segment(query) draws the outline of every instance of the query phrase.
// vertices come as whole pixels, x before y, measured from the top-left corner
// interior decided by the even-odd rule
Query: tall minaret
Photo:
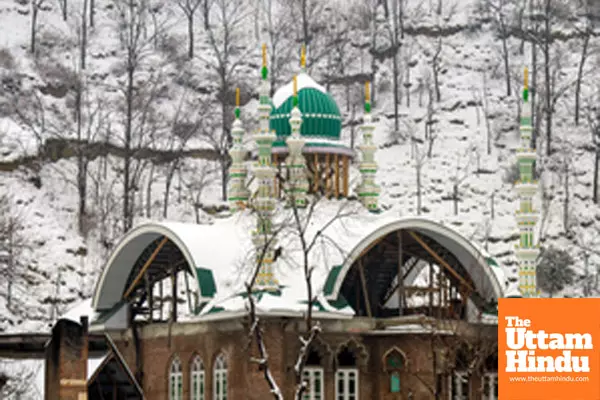
[[[252,170],[259,186],[253,201],[258,220],[256,229],[253,233],[253,242],[256,247],[256,262],[260,265],[255,285],[256,289],[278,289],[278,282],[274,276],[273,263],[275,243],[272,230],[272,217],[276,202],[273,185],[276,172],[272,164],[272,145],[276,138],[276,133],[269,130],[269,122],[271,107],[269,95],[270,87],[268,80],[268,75],[266,45],[263,44],[262,52],[263,64],[261,71],[262,80],[259,94],[260,98],[258,110],[259,114],[259,127],[254,136],[258,149],[258,159]]]
[[[233,144],[229,151],[232,161],[229,171],[228,194],[228,200],[230,204],[230,209],[234,211],[245,208],[249,197],[249,192],[246,186],[247,170],[244,161],[246,150],[243,145],[244,131],[240,117],[240,89],[236,88],[236,97],[235,120],[232,129],[232,134]]]
[[[370,211],[378,211],[378,199],[380,191],[380,187],[375,182],[375,177],[378,167],[374,157],[377,147],[373,142],[373,132],[376,127],[372,124],[370,94],[370,87],[369,82],[365,82],[365,112],[363,125],[361,127],[363,140],[359,148],[362,154],[362,160],[359,167],[361,175],[361,183],[358,189],[358,194],[364,206]]]
[[[533,199],[539,187],[534,179],[534,164],[536,160],[536,152],[531,143],[532,124],[531,117],[531,106],[528,102],[528,68],[524,69],[523,103],[520,127],[521,144],[517,151],[517,156],[520,178],[516,185],[516,189],[520,202],[520,206],[516,213],[516,218],[520,233],[520,241],[516,248],[516,254],[519,264],[519,288],[523,297],[538,297],[539,293],[537,288],[536,269],[536,262],[539,252],[539,245],[535,245],[534,232],[539,216],[537,211],[533,206]]]
[[[298,106],[298,99],[297,76],[293,78],[293,108],[291,111],[291,116],[289,121],[291,126],[291,135],[286,139],[289,155],[286,160],[286,164],[288,172],[288,182],[286,189],[289,205],[301,208],[306,207],[307,203],[307,194],[309,186],[306,170],[306,161],[302,151],[306,140],[300,134],[302,119],[302,114]],[[304,68],[304,49],[303,47],[302,62],[302,68]]]

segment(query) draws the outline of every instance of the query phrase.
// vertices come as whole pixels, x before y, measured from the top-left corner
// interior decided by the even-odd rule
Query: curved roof
[[[201,225],[171,222],[151,222],[139,226],[128,232],[121,240],[111,255],[97,283],[92,300],[92,309],[97,310],[104,310],[113,308],[122,298],[127,281],[133,270],[137,260],[151,243],[161,237],[166,237],[175,244],[182,253],[189,267],[190,272],[198,283],[201,297],[210,298],[214,296],[214,280],[212,283],[213,289],[211,290],[212,271],[206,269],[206,263],[208,255],[216,251],[228,252],[224,245],[221,249],[218,243],[210,239],[222,237],[218,230],[210,225]],[[203,274],[204,270],[210,272]]]
[[[300,73],[297,78],[298,86],[298,107],[302,113],[301,136],[318,137],[339,140],[341,131],[341,115],[338,107],[332,96],[321,86],[305,73]],[[278,90],[273,97],[273,109],[271,113],[270,128],[276,132],[279,138],[291,135],[291,127],[289,121],[291,111],[293,107],[293,81]]]
[[[408,229],[421,233],[435,240],[453,254],[461,264],[465,267],[478,291],[486,297],[501,298],[504,294],[504,282],[499,281],[500,277],[492,269],[488,262],[487,258],[479,249],[457,232],[434,221],[424,218],[402,218],[378,227],[374,229],[354,246],[339,270],[335,272],[336,276],[329,279],[331,286],[326,294],[328,300],[337,300],[344,279],[355,261],[375,242],[396,231]]]
[[[138,226],[125,235],[111,255],[97,283],[93,297],[91,307],[94,311],[110,310],[121,301],[129,278],[133,273],[137,261],[152,243],[164,235],[179,248],[189,267],[189,271],[197,281],[201,297],[212,305],[222,307],[224,311],[244,311],[245,303],[237,294],[244,291],[244,281],[249,274],[254,261],[254,249],[251,232],[255,227],[256,221],[250,211],[241,211],[227,218],[219,218],[209,225],[200,225],[192,223],[152,222]],[[318,295],[324,308],[328,308],[325,299],[335,304],[343,280],[352,264],[363,251],[375,241],[396,230],[409,229],[431,237],[452,252],[467,270],[481,294],[493,293],[495,297],[503,297],[502,277],[496,275],[483,254],[468,240],[453,230],[427,218],[399,218],[397,211],[389,210],[377,215],[370,213],[358,204],[344,202],[346,209],[340,210],[341,203],[336,201],[324,201],[315,208],[306,232],[308,238],[319,234],[322,238],[310,253],[309,262],[316,267],[313,273],[314,292]],[[264,296],[262,304],[266,309],[297,309],[299,302],[306,298],[306,287],[303,279],[297,279],[302,272],[302,253],[298,239],[293,235],[287,235],[277,240],[284,249],[275,266],[276,275],[283,289],[281,297]],[[350,217],[327,224],[335,214],[341,212],[350,213]],[[282,221],[289,217],[289,211],[282,207],[276,214]]]

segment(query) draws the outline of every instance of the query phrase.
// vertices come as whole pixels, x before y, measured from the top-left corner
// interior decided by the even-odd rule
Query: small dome
[[[339,140],[341,129],[341,115],[338,107],[332,96],[320,85],[304,72],[297,76],[298,106],[302,114],[303,121],[301,131],[301,136],[319,137],[328,139]],[[276,132],[278,137],[290,136],[291,128],[289,121],[291,111],[293,107],[293,81],[278,89],[273,98],[273,109],[271,113],[270,128]]]

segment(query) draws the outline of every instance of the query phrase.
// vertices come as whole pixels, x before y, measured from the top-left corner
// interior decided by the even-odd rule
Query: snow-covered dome
[[[303,72],[297,76],[298,106],[302,114],[301,135],[307,137],[316,137],[339,141],[341,130],[341,114],[335,101],[325,88],[314,81],[310,76]],[[290,114],[293,107],[293,81],[278,89],[273,98],[273,109],[271,113],[270,128],[276,132],[279,139],[291,135]]]

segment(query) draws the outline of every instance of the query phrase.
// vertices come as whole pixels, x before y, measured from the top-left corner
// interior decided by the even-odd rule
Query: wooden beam
[[[429,265],[429,286],[430,290],[429,295],[429,316],[432,316],[433,306],[433,300],[434,286],[433,282],[434,276],[433,270],[434,271],[432,263],[428,263]]]
[[[160,305],[159,313],[159,317],[161,322],[163,321],[163,317],[164,301],[164,297],[163,280],[159,281],[159,290],[160,302],[159,307]]]
[[[471,284],[467,281],[450,266],[447,262],[425,243],[421,237],[413,231],[409,231],[409,233],[429,254],[442,266],[446,269],[457,279],[467,288],[472,291],[475,291]]]
[[[177,322],[177,305],[178,307],[177,300],[177,270],[175,266],[171,267],[172,271],[171,271],[172,293],[172,299],[171,320],[173,322]]]
[[[146,293],[147,291],[148,297],[149,315],[149,319],[151,323],[153,320],[153,307],[154,303],[153,292],[153,283],[151,283],[149,277],[148,279],[148,275],[145,275]]]
[[[343,191],[344,197],[348,197],[349,189],[348,180],[349,182],[349,156],[343,156]]]
[[[184,277],[185,281],[186,289],[188,304],[189,311],[193,313],[194,312],[194,308],[192,306],[191,295],[189,283],[189,277],[187,271],[184,271]]]
[[[398,248],[397,273],[398,295],[398,312],[401,317],[404,313],[405,302],[404,281],[403,265],[402,242],[402,230],[397,230]]]
[[[335,197],[339,199],[340,189],[340,175],[339,156],[336,152],[334,160],[335,170]]]
[[[146,271],[154,260],[160,251],[169,239],[165,236],[159,243],[154,251],[148,259],[132,283],[123,296],[124,299],[127,299],[131,293],[135,288],[139,282],[143,277]]]
[[[325,180],[326,178],[325,185],[325,195],[326,197],[330,197],[331,192],[330,185],[330,171],[331,173],[330,164],[331,162],[329,153],[326,154],[325,169]]]
[[[279,198],[280,196],[278,181],[278,177],[275,173],[273,184],[273,194]],[[279,168],[278,155],[279,154],[275,153],[273,155],[273,163],[278,172],[279,172]]]
[[[314,152],[314,169],[313,188],[313,192],[317,194],[319,187],[319,173],[318,154]]]
[[[365,303],[367,310],[367,314],[369,318],[372,318],[372,312],[369,298],[368,293],[364,271],[363,262],[362,264],[362,259],[359,259],[358,264],[361,283],[364,297]]]

